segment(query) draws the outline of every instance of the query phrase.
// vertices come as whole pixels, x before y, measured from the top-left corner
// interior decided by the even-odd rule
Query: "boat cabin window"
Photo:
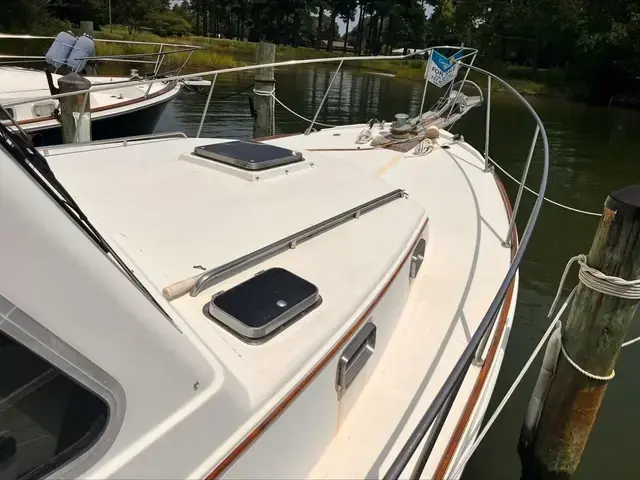
[[[9,480],[41,478],[83,453],[98,439],[105,427],[108,417],[108,407],[104,401],[24,346],[0,331],[0,478]]]
[[[6,120],[15,119],[15,112],[13,108],[9,107],[5,107],[6,113],[1,108],[0,111],[0,120]],[[8,117],[7,115],[8,112]]]
[[[43,103],[33,104],[33,112],[34,116],[39,117],[48,117],[53,115],[55,108],[55,104],[52,102],[47,102]]]

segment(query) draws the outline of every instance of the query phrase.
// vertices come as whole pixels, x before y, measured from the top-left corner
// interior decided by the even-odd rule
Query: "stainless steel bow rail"
[[[457,59],[460,71],[464,71],[464,79],[455,94],[456,98],[464,86],[470,71],[485,76],[487,80],[485,140],[484,157],[484,170],[490,172],[492,160],[489,156],[491,119],[491,83],[497,82],[516,98],[531,115],[536,124],[509,225],[504,235],[503,243],[504,247],[511,247],[511,240],[524,189],[527,181],[534,153],[539,144],[538,137],[542,137],[542,171],[536,199],[509,268],[499,288],[479,326],[431,404],[418,423],[385,475],[385,480],[398,479],[418,450],[427,433],[432,431],[421,450],[411,477],[418,478],[437,439],[437,435],[445,420],[452,403],[474,358],[481,361],[485,345],[505,300],[507,292],[514,279],[534,229],[544,199],[549,169],[549,149],[546,131],[538,115],[524,97],[506,82],[495,75],[473,65],[478,50],[466,47],[449,46],[432,47],[403,56],[339,57],[278,62],[267,64],[243,66],[197,73],[131,82],[132,85],[150,85],[155,82],[179,81],[207,77],[213,79],[200,122],[201,126],[206,118],[215,81],[218,75],[234,72],[248,71],[266,67],[280,67],[310,64],[340,63],[317,109],[305,134],[310,134],[335,78],[344,63],[372,60],[402,60],[421,55],[428,55],[435,50],[461,50],[465,53]],[[85,94],[112,89],[113,85],[98,85],[87,90],[32,99],[7,102],[4,106],[10,106],[72,95]],[[444,95],[452,95],[453,80]],[[424,111],[424,94],[419,114]],[[469,64],[461,62],[466,58],[470,58]],[[453,112],[450,108],[446,118]]]

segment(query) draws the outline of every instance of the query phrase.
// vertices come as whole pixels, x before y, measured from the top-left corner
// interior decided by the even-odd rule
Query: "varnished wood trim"
[[[298,135],[298,133],[281,133],[283,134],[279,134],[268,136],[255,138],[252,140],[257,141],[262,141],[276,139],[288,137],[296,135]]]
[[[260,422],[256,428],[252,431],[217,465],[213,471],[206,476],[206,480],[212,480],[217,478],[231,466],[245,450],[249,448],[257,439],[288,407],[306,388],[341,350],[366,321],[381,299],[386,293],[399,274],[406,262],[410,257],[427,224],[428,219],[426,219],[408,251],[389,280],[350,329],[344,334],[325,356],[267,416]]]
[[[508,289],[498,321],[497,327],[485,359],[464,409],[434,474],[434,480],[443,480],[458,448],[465,430],[470,420],[474,409],[484,388],[489,373],[496,356],[506,325],[514,291],[514,282],[512,282]],[[509,221],[514,213],[504,186],[498,176],[494,174],[495,180],[502,197]],[[518,238],[515,227],[512,234],[511,253],[512,260],[517,250]]]
[[[116,108],[127,106],[148,100],[164,94],[172,90],[175,86],[175,82],[170,82],[165,88],[147,96],[129,100],[117,103],[89,109],[91,113],[94,113]],[[55,116],[50,116],[46,117],[40,117],[18,121],[18,125],[24,125],[52,120],[56,120]],[[129,113],[127,112],[122,112],[122,114]],[[117,88],[115,85],[113,89]]]

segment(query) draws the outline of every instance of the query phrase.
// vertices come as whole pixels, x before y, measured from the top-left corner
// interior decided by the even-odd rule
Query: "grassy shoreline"
[[[188,63],[192,67],[212,69],[225,68],[252,64],[257,43],[197,36],[171,37],[162,37],[146,32],[139,32],[129,35],[126,28],[114,25],[112,33],[107,26],[100,32],[96,32],[97,38],[118,40],[152,42],[170,44],[190,44],[205,47],[205,49],[194,52]],[[564,82],[556,75],[553,82],[546,82],[539,78],[527,78],[534,76],[530,70],[522,68],[512,68],[500,66],[497,70],[500,76],[521,93],[527,95],[562,96],[566,94],[560,86]],[[392,74],[399,78],[422,81],[425,67],[423,60],[369,60],[351,63],[350,67],[368,71]],[[346,56],[342,52],[328,52],[311,48],[276,45],[276,61],[282,61]],[[97,55],[113,55],[157,52],[157,48],[140,45],[97,43]],[[178,53],[165,57],[164,64],[168,66],[179,66],[186,60],[188,53]],[[507,91],[497,82],[493,82],[492,91]],[[484,80],[472,73],[469,78],[484,84]]]

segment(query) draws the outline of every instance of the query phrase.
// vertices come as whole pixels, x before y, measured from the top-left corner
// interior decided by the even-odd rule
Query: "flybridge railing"
[[[453,49],[464,53],[453,61],[466,70],[462,84],[454,96],[457,100],[471,70],[487,78],[484,170],[489,171],[492,160],[489,155],[491,118],[491,82],[498,82],[522,104],[536,123],[518,192],[502,245],[513,249],[512,261],[506,274],[482,321],[449,375],[386,473],[385,480],[394,480],[399,478],[415,456],[427,433],[431,432],[421,449],[411,475],[412,480],[419,478],[460,387],[472,363],[482,363],[486,344],[499,313],[504,306],[506,295],[513,282],[533,232],[544,199],[549,169],[549,149],[547,135],[541,119],[525,98],[506,82],[495,75],[473,65],[478,51],[469,47],[441,46],[430,48],[402,56],[344,57],[288,61],[215,70],[202,73],[172,76],[167,78],[135,81],[132,85],[151,84],[158,81],[181,81],[211,76],[212,81],[200,122],[199,135],[206,116],[217,76],[221,74],[255,70],[260,68],[340,62],[305,134],[310,134],[335,78],[343,63],[371,60],[401,60],[431,53],[438,50]],[[518,245],[512,245],[516,219],[529,173],[533,155],[538,144],[538,137],[542,137],[542,174],[535,201]],[[101,85],[87,90],[32,99],[7,102],[3,106],[11,106],[54,98],[110,90],[113,86]],[[453,80],[446,94],[451,95],[453,87]],[[452,114],[454,104],[447,113],[447,118]],[[425,97],[423,93],[421,115],[424,107]],[[461,61],[466,58],[470,58],[469,64]],[[426,92],[428,78],[424,88]]]
[[[92,38],[94,43],[111,44],[135,45],[157,47],[157,51],[128,54],[96,56],[81,57],[76,60],[86,60],[93,63],[119,63],[153,65],[153,72],[149,78],[157,78],[160,74],[160,70],[166,58],[182,53],[188,54],[180,66],[162,74],[179,74],[188,63],[195,51],[204,49],[204,47],[195,45],[155,42],[147,42],[110,39]],[[33,63],[46,61],[46,56],[30,56],[22,55],[0,54],[0,65],[7,64]],[[31,40],[55,40],[57,37],[13,34],[0,34],[0,40],[8,39]]]

